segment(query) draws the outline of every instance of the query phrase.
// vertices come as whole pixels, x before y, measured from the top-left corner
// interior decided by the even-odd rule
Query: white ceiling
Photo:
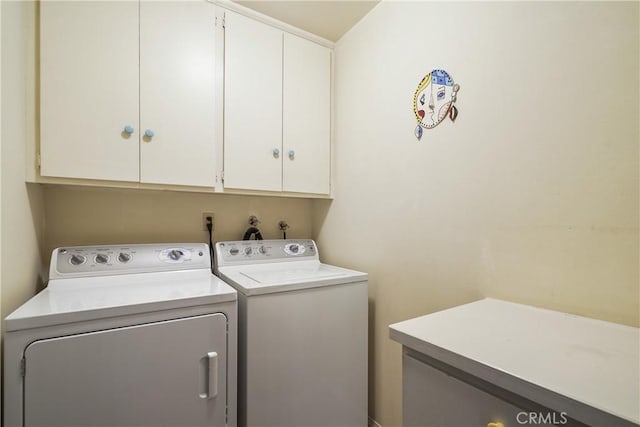
[[[319,36],[335,42],[352,27],[377,4],[380,0],[276,0],[256,0],[250,1],[234,0],[239,4]]]

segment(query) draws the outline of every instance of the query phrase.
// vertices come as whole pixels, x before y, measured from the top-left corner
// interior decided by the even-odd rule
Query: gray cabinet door
[[[489,426],[493,423],[501,423],[506,427],[527,424],[539,426],[553,426],[546,421],[553,420],[568,427],[578,425],[564,414],[556,413],[548,409],[537,406],[532,410],[522,408],[476,387],[410,356],[404,353],[403,360],[403,427],[462,427]],[[514,400],[523,400],[513,395]]]
[[[24,412],[26,426],[224,426],[226,415],[226,380],[227,358],[226,317],[219,313],[35,341],[25,351]]]

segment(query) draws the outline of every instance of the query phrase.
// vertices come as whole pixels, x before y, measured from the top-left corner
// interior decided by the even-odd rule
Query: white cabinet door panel
[[[283,112],[283,191],[328,194],[330,190],[330,135],[331,51],[327,48],[293,35],[284,33]]]
[[[282,106],[282,31],[234,13],[227,11],[225,15],[225,108],[224,183],[226,188],[278,191],[282,191]],[[279,150],[279,155],[274,155],[272,150]]]
[[[47,176],[131,181],[139,181],[138,70],[138,2],[125,1],[109,2],[40,2],[40,33],[41,175]],[[124,131],[125,125],[134,128],[133,134],[127,135]]]
[[[36,341],[25,349],[24,410],[26,426],[84,426],[224,426],[226,421],[226,371],[227,367],[226,318],[222,313],[200,316]],[[217,370],[210,373],[208,369],[215,369],[216,363],[209,363],[209,352],[217,355]],[[217,396],[209,398],[207,392],[213,389],[210,377],[217,385]]]
[[[215,39],[215,6],[205,1],[140,2],[140,104],[141,132],[140,149],[141,155],[140,182],[214,187],[216,172],[215,153]],[[154,136],[150,138],[143,136],[146,129],[152,130]]]

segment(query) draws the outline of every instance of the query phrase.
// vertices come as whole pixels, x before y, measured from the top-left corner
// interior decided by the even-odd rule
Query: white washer
[[[209,250],[206,244],[154,244],[57,248],[52,254],[49,286],[5,318],[4,426],[236,426],[237,292],[211,273]]]
[[[362,427],[367,425],[368,315],[368,274],[320,263],[316,244],[311,240],[264,240],[254,241],[220,242],[216,244],[216,274],[238,290],[239,323],[238,388],[239,426],[285,427],[314,426]]]

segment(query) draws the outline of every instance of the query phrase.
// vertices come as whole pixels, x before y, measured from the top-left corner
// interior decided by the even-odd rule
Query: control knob
[[[267,252],[267,250],[265,246],[263,245],[261,245],[259,249],[260,254],[266,254]]]
[[[118,256],[118,261],[122,263],[126,263],[130,261],[131,260],[131,256],[130,254],[125,252],[121,252]]]
[[[69,261],[72,265],[77,266],[82,264],[86,261],[86,257],[82,255],[79,255],[75,254],[70,257]]]
[[[252,248],[250,247],[246,247],[244,251],[245,254],[247,255],[251,255],[252,253]]]
[[[106,264],[108,262],[109,258],[106,254],[100,254],[97,254],[95,258],[96,263],[102,264]]]
[[[305,250],[305,247],[297,243],[289,243],[284,246],[284,251],[286,254],[296,256],[304,254]]]
[[[179,260],[184,254],[182,251],[176,249],[172,249],[168,254],[171,259],[175,261]]]
[[[230,255],[234,256],[238,254],[239,252],[240,251],[236,248],[231,248],[229,251]]]

